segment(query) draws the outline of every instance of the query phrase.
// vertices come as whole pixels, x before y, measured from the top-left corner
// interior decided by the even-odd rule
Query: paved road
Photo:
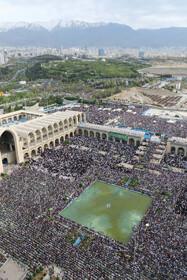
[[[19,75],[19,74],[23,72],[24,74],[27,68],[23,68],[23,69],[17,71],[13,77],[11,77],[13,78],[9,80],[4,82],[0,82],[0,85],[4,84],[2,85],[7,84],[15,80]]]

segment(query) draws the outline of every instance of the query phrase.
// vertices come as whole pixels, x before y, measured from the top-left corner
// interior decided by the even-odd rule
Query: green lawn
[[[60,213],[64,217],[94,230],[102,234],[121,242],[126,243],[130,240],[132,234],[132,230],[133,226],[138,225],[143,217],[151,202],[152,198],[148,196],[135,192],[130,191],[124,188],[119,187],[114,185],[107,184],[100,181],[97,181],[92,185]]]

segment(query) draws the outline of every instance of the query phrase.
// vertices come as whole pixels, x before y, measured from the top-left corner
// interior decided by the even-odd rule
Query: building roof
[[[42,113],[34,112],[22,110],[18,110],[20,111],[16,111],[9,113],[0,115],[0,119],[10,118],[11,117],[16,115],[27,114],[34,115],[39,117],[45,115]]]
[[[35,132],[36,130],[40,130],[56,123],[58,123],[67,119],[72,118],[78,115],[79,115],[83,114],[81,112],[73,111],[66,111],[62,112],[60,111],[49,115],[47,114],[38,114],[39,118],[30,119],[24,122],[20,123],[12,123],[11,128],[9,127],[7,127],[7,129],[13,129],[15,131],[22,137],[27,137],[27,135],[31,132]],[[0,127],[0,131],[2,130],[6,130],[6,128],[5,127]],[[19,111],[22,113],[28,113],[28,111]]]
[[[187,138],[176,137],[172,137],[168,139],[170,143],[171,142],[177,144],[187,145]]]

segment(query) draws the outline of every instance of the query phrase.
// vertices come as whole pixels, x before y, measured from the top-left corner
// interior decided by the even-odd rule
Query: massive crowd
[[[126,155],[125,159],[128,163],[135,152],[135,148],[121,143],[76,136],[56,149],[46,149],[37,160],[30,160],[30,167],[20,166],[10,177],[1,181],[0,188],[1,203],[0,208],[0,248],[12,256],[26,264],[34,271],[40,264],[47,265],[54,263],[60,265],[64,272],[64,279],[98,279],[102,280],[113,279],[185,279],[186,275],[185,267],[185,217],[183,196],[185,192],[186,180],[186,174],[175,173],[165,170],[160,166],[151,165],[151,169],[140,170],[136,169],[129,170],[117,164],[122,161],[121,156]],[[62,210],[96,180],[101,179],[109,183],[114,183],[126,188],[125,184],[122,179],[124,176],[139,179],[138,183],[130,189],[155,197],[130,242],[126,245],[99,234],[83,226],[66,219],[58,214]],[[77,228],[80,235],[84,233],[88,236],[92,236],[92,240],[86,249],[82,250],[79,246],[75,247],[66,238]],[[104,155],[98,151],[105,151]],[[89,148],[84,151],[83,147]],[[159,170],[159,174],[154,172]],[[81,188],[77,187],[82,184]]]
[[[107,124],[115,126],[120,126],[131,127],[137,129],[145,130],[160,134],[167,134],[167,136],[186,137],[187,126],[187,122],[182,120],[177,120],[176,123],[168,123],[168,119],[143,115],[143,112],[149,108],[147,106],[141,107],[134,107],[132,108],[126,105],[117,105],[111,104],[109,105],[84,105],[76,106],[67,109],[84,112],[85,112],[86,116],[88,122],[102,125]],[[62,111],[67,110],[65,107],[61,109]],[[114,120],[109,123],[107,122],[110,120]],[[53,110],[48,113],[54,112]]]
[[[187,169],[187,158],[186,156],[182,156],[173,154],[166,154],[164,158],[163,162],[169,166],[175,167],[178,168]]]
[[[79,147],[84,146],[82,147],[87,147],[92,150],[95,151],[101,151],[109,154],[114,156],[115,155],[119,157],[124,157],[124,161],[127,163],[130,163],[134,154],[135,154],[137,147],[136,147],[132,145],[131,146],[124,143],[109,141],[104,141],[100,139],[81,136],[78,136],[71,139],[71,143]]]

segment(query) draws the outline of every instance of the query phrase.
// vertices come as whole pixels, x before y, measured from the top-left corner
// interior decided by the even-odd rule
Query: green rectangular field
[[[97,181],[92,185],[61,212],[60,215],[66,218],[78,223],[104,235],[121,242],[126,243],[130,240],[132,234],[132,230],[133,226],[138,226],[146,211],[151,203],[153,198],[145,195],[122,188],[121,187],[105,183],[100,181]]]

